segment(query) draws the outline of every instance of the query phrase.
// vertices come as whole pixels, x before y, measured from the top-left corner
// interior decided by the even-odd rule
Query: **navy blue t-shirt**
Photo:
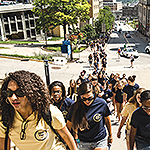
[[[115,89],[116,88],[112,88],[112,92],[116,94],[115,96],[115,100],[119,103],[123,103],[123,91],[121,89],[117,88],[116,92]]]
[[[58,103],[54,102],[54,105],[58,107],[62,113],[64,117],[65,121],[67,121],[67,117],[69,110],[71,106],[75,101],[71,100],[73,99],[67,98],[66,98],[63,103],[61,109],[60,108],[61,104],[63,100],[62,100]]]
[[[112,97],[113,95],[112,91],[109,89],[106,90],[108,91],[105,91],[103,96],[101,97],[106,100],[107,100],[107,99]]]
[[[90,106],[86,106],[84,103],[84,107],[85,106],[87,111],[86,115],[88,119],[89,127],[89,129],[86,129],[82,131],[79,128],[78,131],[78,137],[81,141],[88,142],[96,142],[106,137],[106,130],[104,126],[105,122],[104,121],[104,117],[106,117],[110,115],[111,114],[106,102],[104,99],[97,97]],[[67,120],[69,120],[71,123],[71,120],[73,112],[74,105],[73,105],[70,110],[68,115]]]
[[[137,128],[136,136],[137,134],[137,136],[141,136],[145,138],[150,140],[150,116],[141,108],[143,107],[140,107],[138,108],[133,112],[130,124],[131,125],[135,128]]]
[[[128,84],[124,86],[126,87],[123,88],[123,92],[127,94],[127,101],[131,98],[139,87],[139,86],[136,82],[134,86],[132,86]]]

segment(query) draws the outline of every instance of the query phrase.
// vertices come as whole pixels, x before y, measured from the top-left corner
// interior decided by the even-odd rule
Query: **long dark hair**
[[[6,125],[10,127],[8,128],[12,128],[15,114],[15,110],[11,104],[6,102],[7,98],[5,92],[7,89],[8,83],[13,80],[14,81],[18,84],[19,88],[23,91],[24,94],[27,98],[30,103],[35,116],[37,115],[38,116],[37,121],[37,125],[43,114],[47,109],[45,108],[47,108],[50,102],[50,99],[49,94],[44,82],[43,81],[40,77],[34,73],[32,73],[28,71],[20,70],[22,71],[16,71],[12,73],[8,73],[10,74],[3,80],[2,86],[0,92],[0,116],[2,116],[1,122],[2,120],[3,124],[8,124]]]
[[[87,81],[85,82],[84,82],[79,86],[78,93],[77,101],[74,104],[74,108],[72,118],[73,128],[76,129],[80,128],[84,129],[88,129],[89,127],[88,121],[87,120],[86,113],[85,109],[86,107],[82,100],[81,99],[81,95],[83,95],[92,91],[92,87],[91,82]]]

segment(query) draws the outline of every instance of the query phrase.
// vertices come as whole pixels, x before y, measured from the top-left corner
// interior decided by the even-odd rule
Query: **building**
[[[141,33],[150,37],[150,0],[139,0],[138,7],[138,11],[139,25],[139,30]]]
[[[109,6],[110,7],[112,12],[117,11],[121,9],[122,9],[122,2],[116,2],[116,0],[103,0],[103,5],[105,6]]]
[[[122,18],[124,19],[128,19],[126,18],[133,20],[131,19],[138,18],[138,4],[136,3],[137,4],[133,4],[129,5],[129,4],[123,6],[122,11]]]
[[[23,39],[27,40],[30,39],[35,40],[40,40],[44,39],[44,32],[42,31],[36,31],[35,27],[35,23],[38,18],[38,16],[36,16],[32,13],[33,5],[31,4],[26,4],[21,3],[14,5],[0,6],[0,40],[15,39]]]

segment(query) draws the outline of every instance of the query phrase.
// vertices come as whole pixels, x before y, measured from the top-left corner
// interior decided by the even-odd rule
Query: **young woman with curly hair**
[[[110,115],[110,111],[104,99],[98,97],[94,98],[91,82],[87,81],[81,84],[79,88],[77,101],[73,104],[69,112],[68,116],[67,125],[70,131],[72,127],[73,131],[74,129],[74,137],[79,146],[79,150],[107,150],[107,145],[108,143],[112,143],[112,138],[111,123],[109,115]],[[106,136],[108,132],[108,140]],[[105,129],[104,125],[107,125]],[[106,130],[107,127],[107,133]]]
[[[141,106],[140,98],[140,94],[147,89],[141,88],[140,88],[138,89],[137,90],[133,96],[134,97],[131,97],[124,107],[121,113],[122,114],[122,118],[118,129],[117,136],[119,139],[121,136],[121,130],[123,126],[125,123],[126,122],[126,130],[125,128],[126,140],[127,150],[130,150],[129,145],[129,135],[131,126],[130,125],[131,118],[132,114],[137,108]],[[125,121],[127,120],[127,122]]]
[[[9,74],[3,81],[0,93],[0,150],[4,150],[4,146],[5,134],[6,130],[9,129],[9,133],[8,135],[9,139],[8,145],[8,149],[10,149],[10,139],[19,149],[24,150],[28,149],[29,150],[33,149],[38,150],[55,150],[59,147],[65,150],[65,147],[62,147],[61,144],[56,141],[54,132],[51,128],[42,117],[46,112],[49,107],[52,119],[52,125],[55,130],[60,134],[71,149],[75,150],[77,149],[73,138],[67,129],[62,113],[55,107],[51,104],[49,94],[47,89],[44,83],[40,77],[34,73],[22,70],[21,71],[17,71]]]

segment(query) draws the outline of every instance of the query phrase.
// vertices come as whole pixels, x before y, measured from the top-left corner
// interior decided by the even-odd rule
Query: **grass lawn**
[[[9,47],[0,47],[0,49],[9,49]]]
[[[9,41],[0,41],[0,44],[23,44],[34,43],[38,43],[40,42],[27,41],[15,41],[11,40]]]
[[[65,38],[63,37],[53,37],[50,39],[47,40],[50,41],[55,41],[60,40]]]

